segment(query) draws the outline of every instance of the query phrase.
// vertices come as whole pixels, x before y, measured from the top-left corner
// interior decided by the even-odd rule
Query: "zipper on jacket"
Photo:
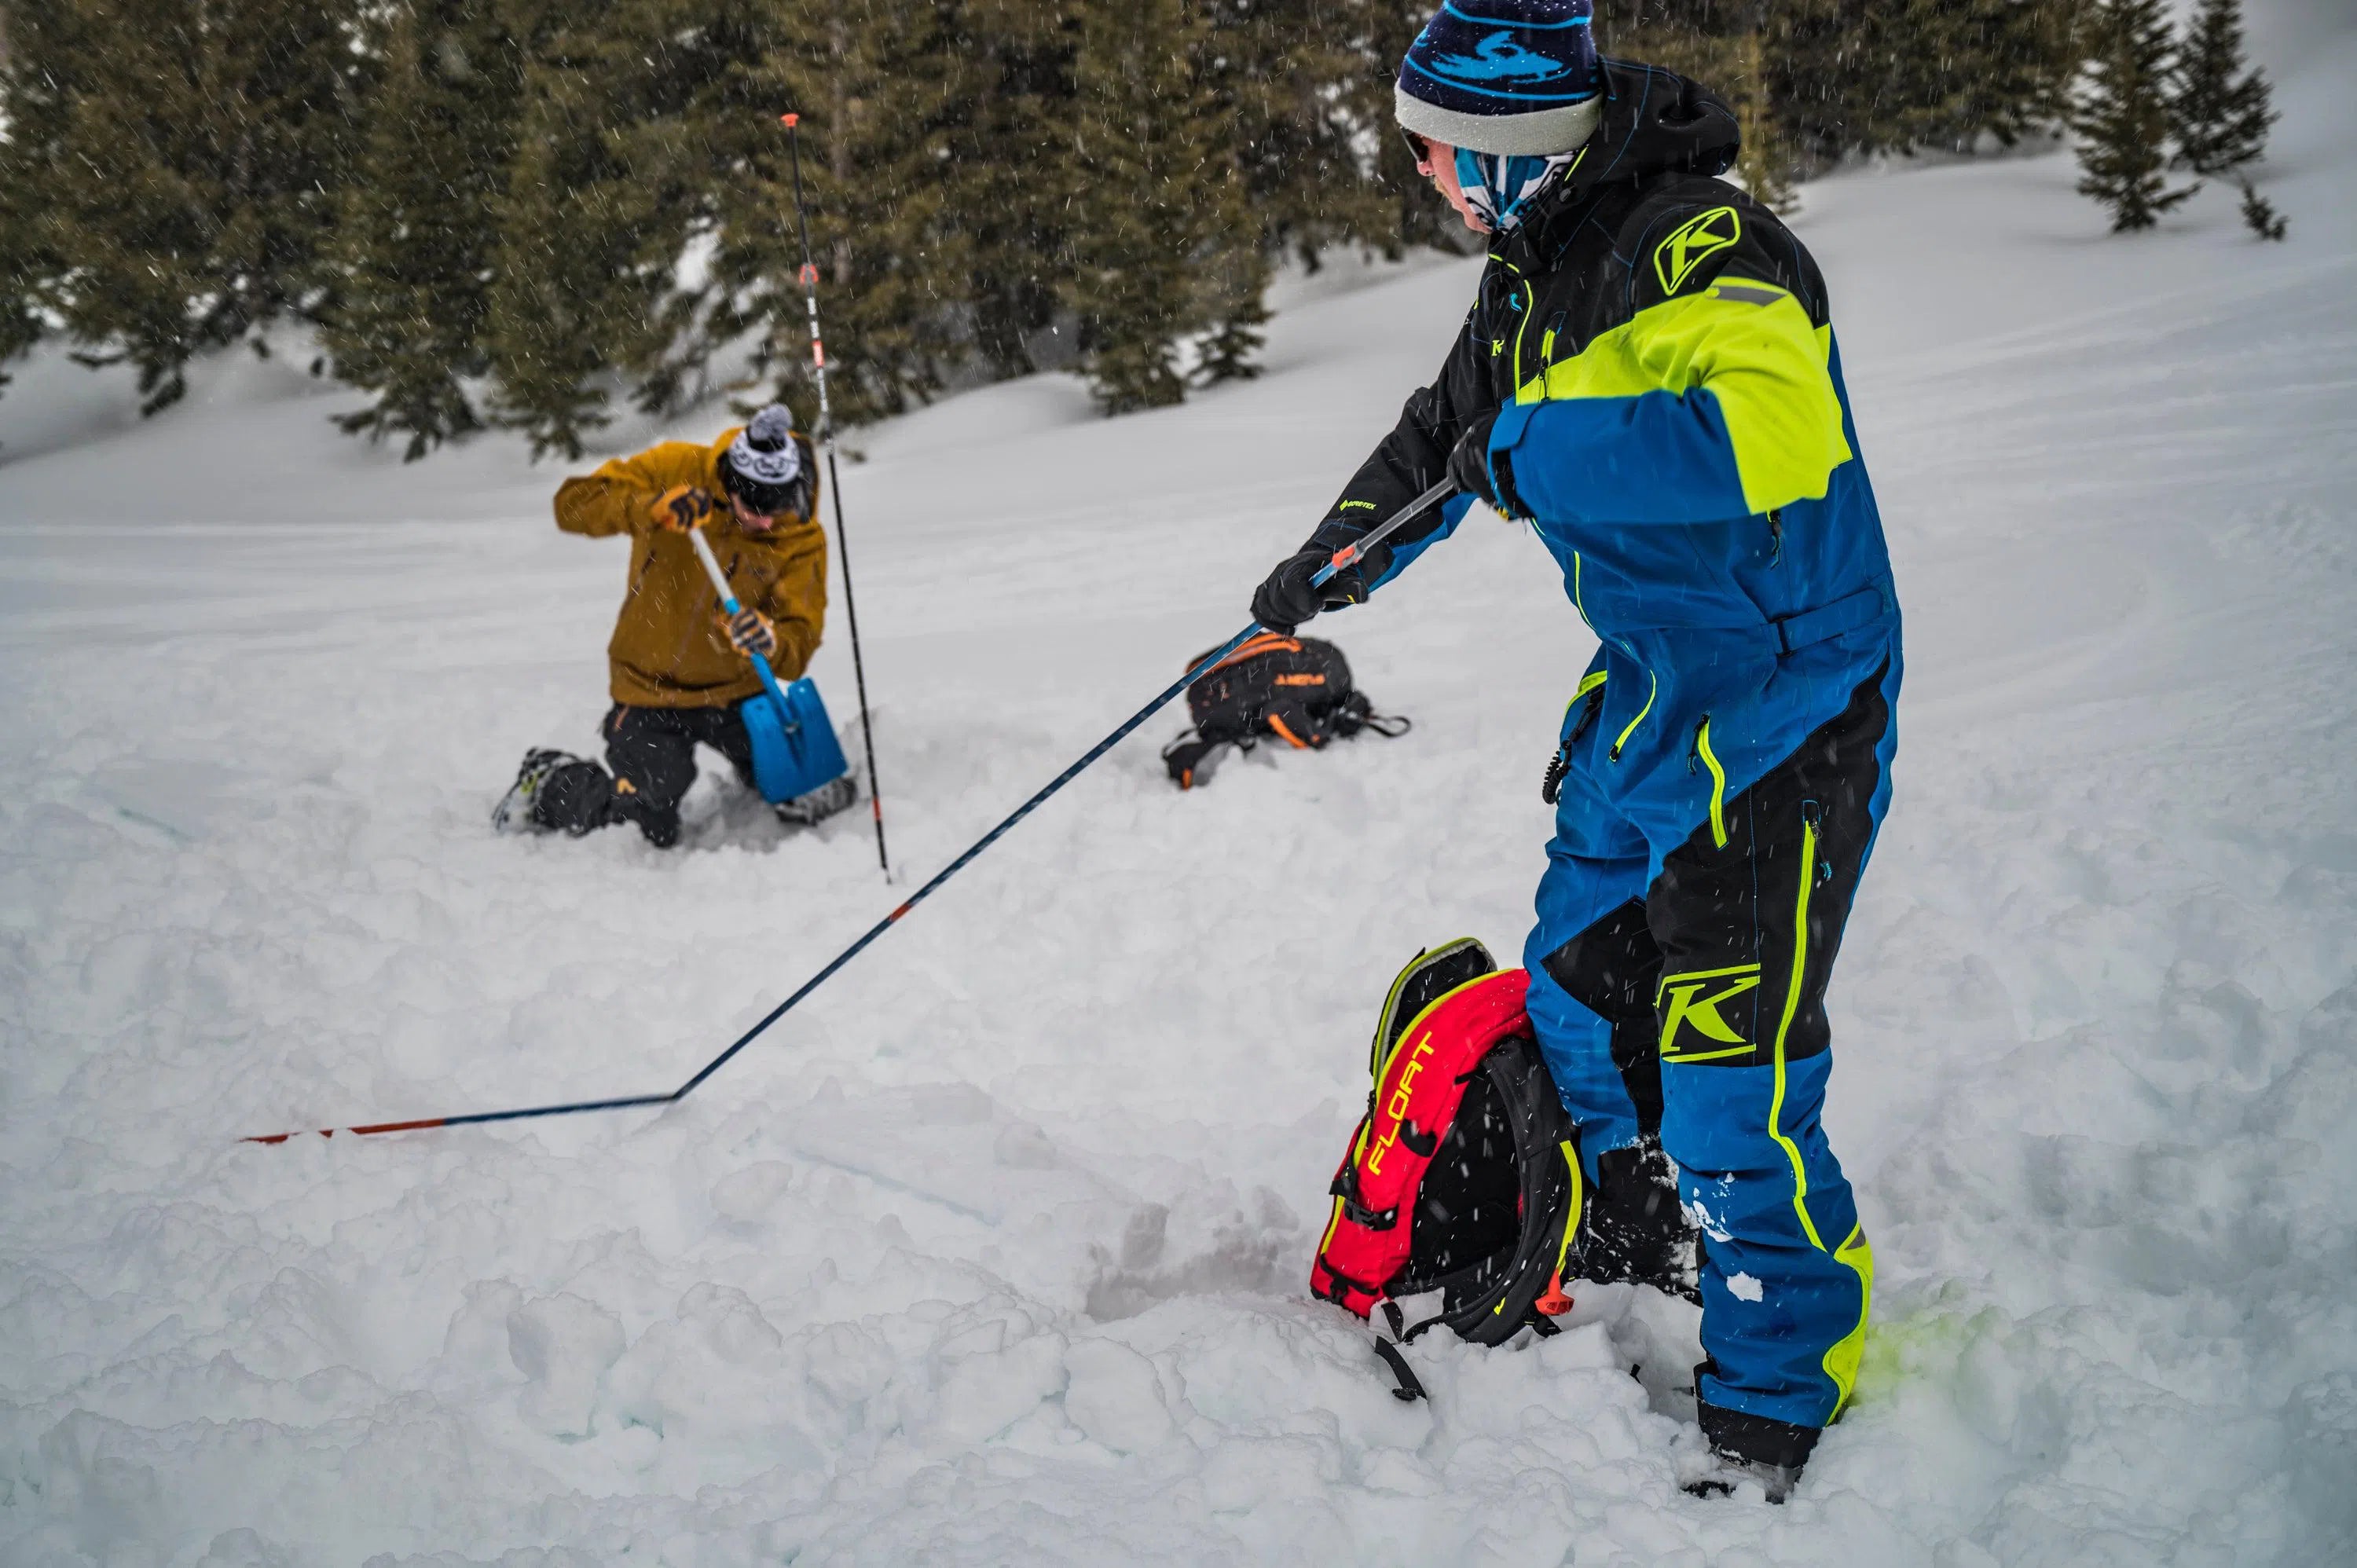
[[[1771,509],[1766,515],[1770,535],[1771,551],[1768,564],[1771,567],[1780,564],[1783,542],[1783,529],[1780,509]]]
[[[1530,288],[1520,269],[1509,261],[1502,263],[1519,282],[1509,296],[1509,303],[1521,317],[1515,335],[1512,371],[1512,389],[1508,401],[1517,398],[1524,381],[1523,370],[1523,345],[1534,310],[1534,300],[1530,297]]]
[[[1603,703],[1608,671],[1597,671],[1583,679],[1571,703],[1584,703],[1580,715],[1566,736],[1562,741],[1545,770],[1542,786],[1542,800],[1550,805],[1558,803],[1562,782],[1570,767],[1572,751],[1596,720]]]
[[[1658,695],[1659,682],[1657,673],[1648,670],[1651,686],[1647,699],[1640,712],[1618,736],[1608,752],[1607,762],[1617,763],[1628,740],[1648,715]],[[1596,630],[1584,604],[1584,558],[1581,553],[1574,551],[1573,596],[1576,608],[1591,631]],[[1638,659],[1634,650],[1625,639],[1610,639],[1632,660]]]
[[[1658,696],[1658,674],[1648,670],[1651,686],[1648,697],[1643,706],[1617,736],[1608,754],[1607,761],[1617,763],[1627,742],[1649,714]]]
[[[1709,714],[1704,714],[1697,725],[1689,758],[1688,772],[1693,773],[1697,760],[1708,768],[1713,781],[1709,808],[1709,820],[1715,846],[1723,850],[1728,843],[1724,812],[1727,779],[1725,771],[1711,747],[1709,740]]]

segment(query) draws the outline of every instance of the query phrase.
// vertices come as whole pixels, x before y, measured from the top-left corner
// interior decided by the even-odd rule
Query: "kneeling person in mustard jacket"
[[[812,448],[782,404],[770,404],[708,446],[669,441],[564,482],[554,499],[555,521],[564,532],[597,537],[628,533],[632,541],[628,585],[608,649],[612,707],[602,725],[608,769],[558,751],[533,751],[497,817],[500,825],[558,829],[578,835],[618,821],[631,821],[657,847],[671,847],[680,836],[679,804],[695,777],[694,747],[700,743],[719,751],[745,779],[751,776],[751,745],[737,703],[763,689],[749,659],[764,658],[781,682],[799,678],[821,641],[825,608],[826,544],[817,518],[818,481]],[[787,821],[810,822],[849,803],[854,789],[847,777],[777,810]],[[737,617],[726,617],[687,534],[702,525],[741,607]]]

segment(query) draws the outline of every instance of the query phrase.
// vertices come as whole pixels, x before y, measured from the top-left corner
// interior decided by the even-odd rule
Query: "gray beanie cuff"
[[[1395,86],[1395,118],[1402,128],[1439,143],[1476,152],[1501,156],[1549,156],[1573,152],[1589,140],[1601,116],[1601,91],[1581,102],[1533,113],[1510,115],[1472,114],[1443,108],[1414,96]]]

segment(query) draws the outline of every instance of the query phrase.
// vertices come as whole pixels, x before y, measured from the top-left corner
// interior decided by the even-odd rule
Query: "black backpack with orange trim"
[[[1353,688],[1349,666],[1339,647],[1321,640],[1263,631],[1189,686],[1187,696],[1194,726],[1166,746],[1161,754],[1171,779],[1184,790],[1206,780],[1227,746],[1246,752],[1270,736],[1296,749],[1320,749],[1336,737],[1349,737],[1369,728],[1388,737],[1405,734],[1412,725],[1407,718],[1377,714],[1367,696]],[[1190,669],[1209,654],[1189,660]]]

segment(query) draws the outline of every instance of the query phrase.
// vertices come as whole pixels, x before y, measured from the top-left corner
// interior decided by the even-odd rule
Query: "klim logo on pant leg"
[[[1664,1061],[1689,1062],[1724,1058],[1750,1053],[1753,1045],[1721,1014],[1720,1007],[1760,986],[1761,968],[1756,963],[1727,968],[1665,975],[1658,987],[1655,1005],[1662,1018],[1659,1049]]]

